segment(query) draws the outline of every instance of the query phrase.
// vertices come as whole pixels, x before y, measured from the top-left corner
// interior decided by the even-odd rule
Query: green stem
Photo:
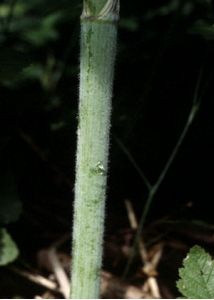
[[[114,65],[116,49],[117,29],[116,21],[118,20],[119,8],[119,0],[85,0],[83,12],[81,19],[81,42],[80,65],[80,91],[79,114],[78,136],[77,151],[75,196],[72,257],[72,270],[71,299],[90,299],[99,297],[100,287],[100,275],[102,259],[102,249],[104,225],[104,215],[106,191],[106,184],[108,163],[110,119],[111,109],[112,87],[114,71]]]
[[[152,185],[145,174],[139,166],[132,155],[127,148],[123,143],[118,137],[114,136],[115,139],[118,145],[127,157],[132,165],[135,169],[139,175],[143,182],[146,186],[148,190],[150,190],[152,189]]]
[[[125,269],[123,274],[123,278],[126,277],[130,269],[131,264],[136,253],[137,247],[139,243],[142,232],[149,210],[154,198],[169,170],[176,157],[179,150],[196,116],[199,109],[200,104],[202,96],[203,95],[199,96],[199,90],[201,82],[203,71],[203,67],[200,71],[197,82],[194,94],[192,106],[188,116],[187,120],[179,138],[175,146],[164,167],[155,183],[155,184],[148,186],[148,180],[146,176],[142,177],[149,191],[148,195],[138,227],[134,240],[131,253],[129,258]]]

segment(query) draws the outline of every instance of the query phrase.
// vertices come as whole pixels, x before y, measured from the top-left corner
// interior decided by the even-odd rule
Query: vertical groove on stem
[[[109,136],[111,108],[112,88],[116,48],[117,30],[116,22],[118,18],[118,10],[119,2],[116,0],[84,0],[84,10],[81,19],[81,42],[80,65],[80,92],[79,115],[76,172],[74,216],[73,234],[71,299],[98,298],[100,289],[100,272],[102,260],[102,246],[104,226],[104,218],[106,186],[108,163]],[[99,6],[102,1],[103,5]]]

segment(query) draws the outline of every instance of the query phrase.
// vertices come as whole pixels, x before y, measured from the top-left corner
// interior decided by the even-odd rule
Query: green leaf
[[[19,253],[19,251],[15,243],[11,237],[6,230],[7,229],[1,228],[0,229],[0,266],[4,266],[12,262],[18,257]]]
[[[180,278],[177,283],[177,287],[184,297],[192,299],[194,298],[201,299],[214,299],[214,262],[209,254],[205,250],[198,246],[194,246],[186,257],[183,262],[183,268],[179,269],[179,274]]]

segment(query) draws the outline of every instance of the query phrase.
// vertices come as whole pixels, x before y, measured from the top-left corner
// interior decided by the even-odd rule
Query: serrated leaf
[[[6,230],[7,229],[1,228],[0,231],[0,266],[4,266],[12,262],[18,257],[19,253],[19,251],[15,243],[11,237]]]
[[[183,268],[179,269],[179,274],[180,278],[177,283],[177,287],[182,294],[184,296],[191,299],[214,299],[214,262],[209,254],[202,248],[198,246],[194,246],[190,251],[186,257],[183,262]]]

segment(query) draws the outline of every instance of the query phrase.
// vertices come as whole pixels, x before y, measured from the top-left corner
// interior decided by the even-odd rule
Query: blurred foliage
[[[14,261],[18,256],[19,252],[17,247],[11,237],[5,229],[0,228],[0,266],[4,266]]]
[[[4,174],[4,175],[0,177],[0,225],[4,224],[4,225],[17,221],[21,213],[22,207],[21,203],[19,199],[15,184],[13,179],[11,175],[9,174]]]
[[[191,32],[196,34],[200,35],[207,40],[213,40],[214,38],[214,24],[210,24],[207,22],[201,20],[197,22],[196,22],[192,28],[191,27]]]
[[[10,173],[6,173],[0,175],[0,266],[3,266],[14,261],[18,257],[19,251],[16,244],[13,240],[10,235],[5,228],[2,228],[2,226],[7,225],[12,222],[16,222],[19,218],[22,210],[22,205],[19,199],[13,177]]]

